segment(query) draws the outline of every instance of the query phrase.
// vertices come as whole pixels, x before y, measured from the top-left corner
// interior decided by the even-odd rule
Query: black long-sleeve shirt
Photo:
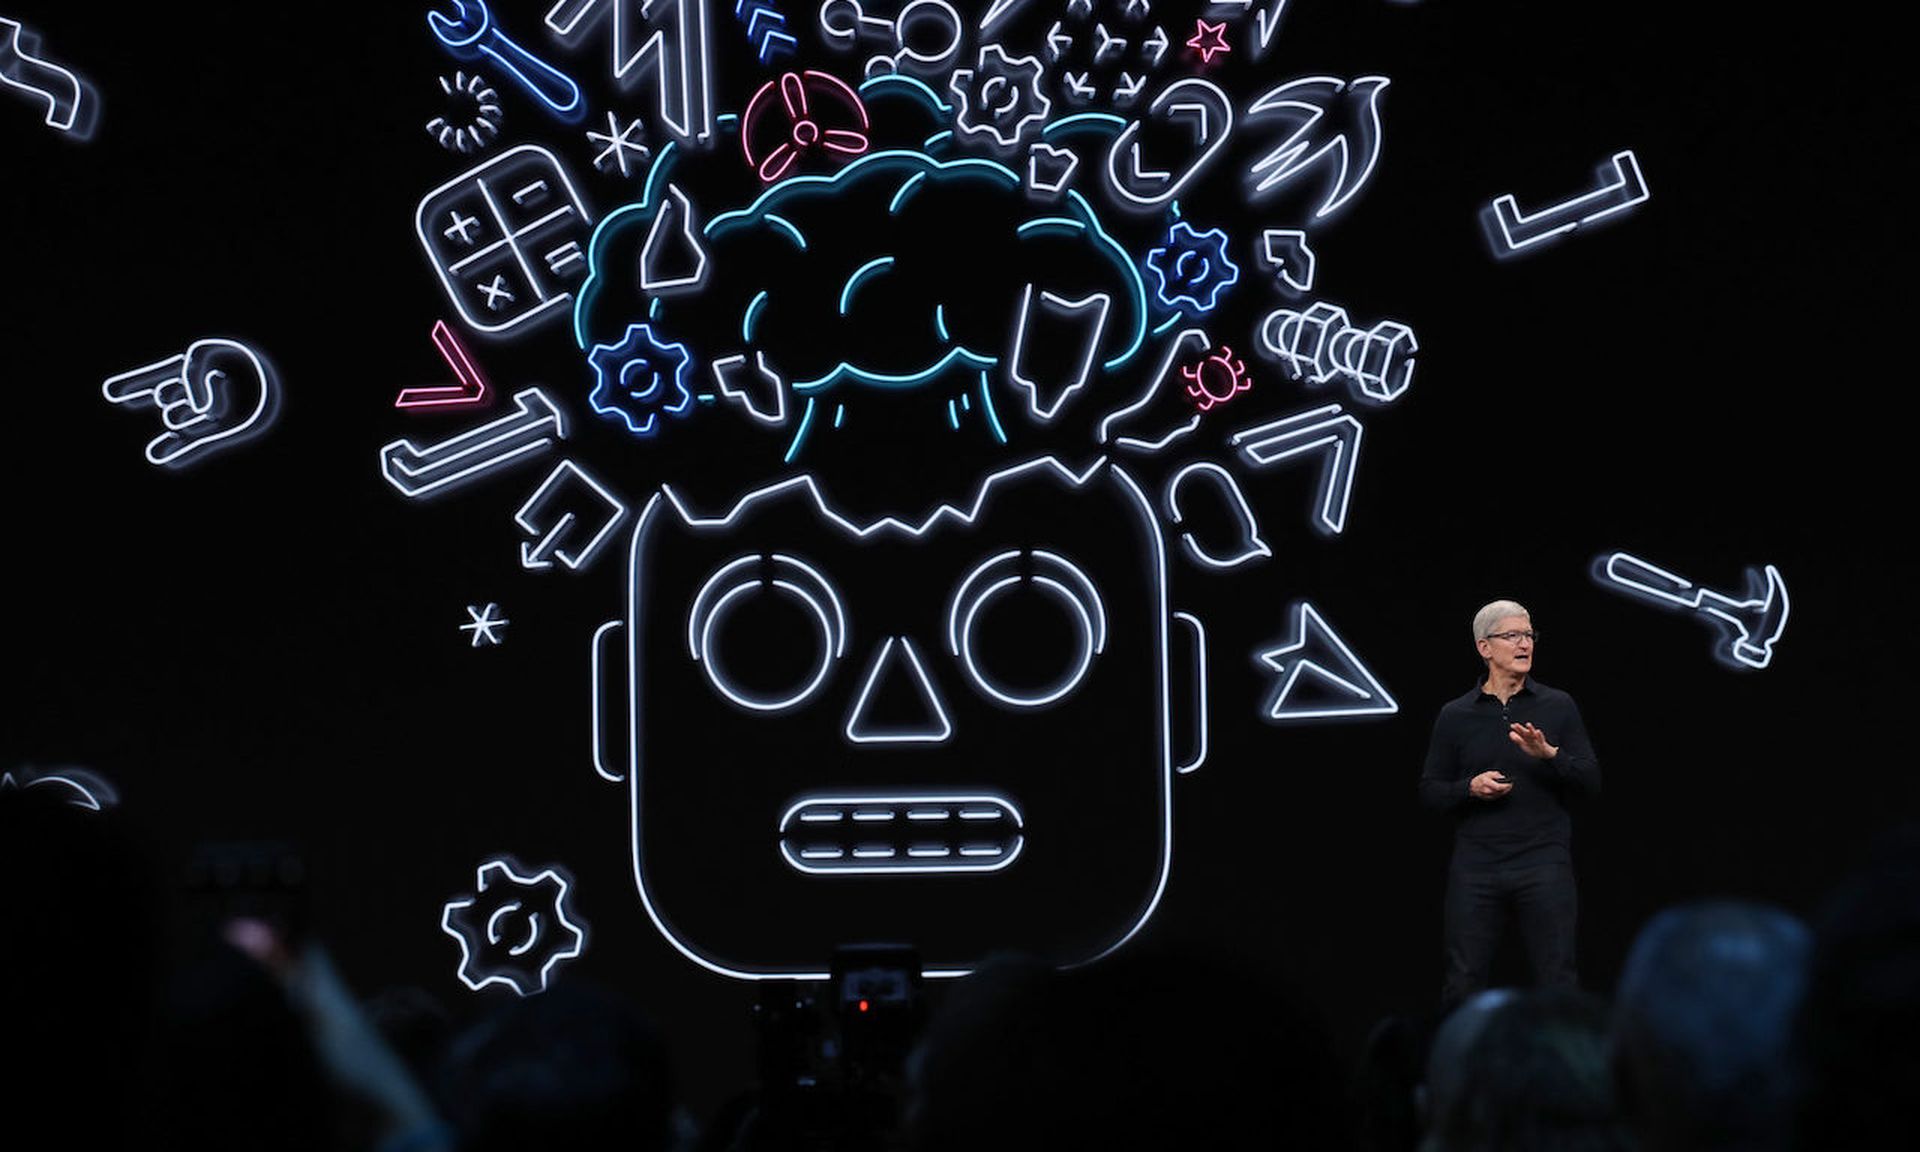
[[[1419,787],[1425,805],[1454,814],[1456,822],[1452,865],[1472,870],[1525,867],[1570,859],[1571,823],[1565,803],[1571,794],[1597,794],[1600,783],[1599,765],[1577,706],[1569,694],[1528,678],[1505,704],[1478,686],[1443,706],[1436,719]],[[1552,759],[1534,759],[1509,738],[1510,723],[1533,723],[1559,751]],[[1470,798],[1471,778],[1490,770],[1502,771],[1514,785],[1511,791],[1494,800]]]

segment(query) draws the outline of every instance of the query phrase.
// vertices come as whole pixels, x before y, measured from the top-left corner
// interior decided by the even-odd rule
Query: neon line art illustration
[[[844,734],[852,743],[939,743],[951,737],[952,725],[911,639],[889,635],[877,652],[848,716]],[[921,706],[920,714],[907,723],[880,724],[869,714],[876,684],[884,677],[889,683],[906,676]]]
[[[1385,75],[1250,79],[1274,40],[1286,0],[1205,4],[1174,15],[1142,0],[1001,1],[970,12],[945,0],[825,0],[809,10],[742,0],[721,55],[759,64],[736,76],[714,67],[710,4],[699,0],[557,0],[545,25],[569,52],[611,39],[611,75],[581,79],[637,97],[586,135],[596,169],[635,181],[596,216],[539,135],[435,187],[416,206],[416,233],[462,325],[501,338],[500,365],[539,359],[540,321],[570,312],[570,346],[504,416],[431,444],[397,438],[382,448],[382,475],[409,500],[463,489],[549,454],[569,432],[561,400],[596,417],[508,497],[525,571],[585,570],[627,540],[618,601],[587,626],[591,765],[625,795],[634,892],[659,937],[695,966],[738,980],[823,979],[840,940],[913,939],[931,976],[960,976],[994,950],[1024,947],[1065,967],[1094,962],[1134,939],[1158,909],[1172,867],[1172,781],[1205,762],[1212,737],[1208,647],[1219,597],[1177,610],[1184,589],[1239,580],[1301,535],[1338,545],[1354,503],[1363,423],[1345,404],[1299,400],[1300,391],[1337,383],[1376,409],[1407,394],[1420,349],[1410,323],[1354,324],[1344,306],[1310,298],[1335,250],[1310,231],[1354,205],[1379,171]],[[1288,727],[1392,714],[1398,705],[1311,603],[1308,589],[1287,590],[1289,632],[1252,652],[1270,682],[1258,719]],[[1319,469],[1304,525],[1276,515],[1258,481],[1295,464]]]
[[[709,0],[559,0],[549,9],[544,22],[564,40],[576,40],[597,23],[611,24],[612,78],[628,90],[650,74],[655,78],[656,114],[677,140],[696,144],[711,140],[715,130],[715,99],[711,70]]]
[[[489,475],[499,469],[541,453],[566,436],[565,420],[561,412],[539,388],[528,388],[512,396],[516,412],[421,449],[407,437],[388,443],[379,452],[382,476],[404,496],[415,499],[431,496]]]
[[[955,70],[948,84],[956,106],[956,126],[963,135],[989,138],[1004,149],[1015,149],[1030,131],[1035,131],[1047,119],[1053,102],[1039,89],[1043,66],[1035,56],[1012,58],[998,44],[982,47],[975,67]]]
[[[769,64],[777,57],[793,54],[798,48],[798,40],[786,30],[787,19],[777,6],[764,0],[739,0],[735,8],[736,17],[743,23],[749,42],[755,46],[757,60],[763,65]]]
[[[1184,43],[1199,56],[1201,64],[1212,64],[1216,56],[1231,52],[1231,46],[1226,37],[1226,24],[1211,24],[1203,19],[1196,19],[1196,33]]]
[[[1180,373],[1186,383],[1184,391],[1201,412],[1209,412],[1251,389],[1252,384],[1243,361],[1234,355],[1230,347],[1222,346],[1197,363],[1181,366]]]
[[[463,154],[481,149],[498,137],[503,116],[496,91],[477,74],[471,75],[457,71],[451,79],[443,75],[438,81],[451,106],[447,115],[435,116],[426,123],[425,130],[443,148]]]
[[[1250,53],[1256,60],[1264,57],[1272,42],[1289,0],[1209,0],[1208,8],[1216,13],[1230,14],[1236,11],[1242,18],[1251,9],[1254,23],[1254,47]]]
[[[1343,307],[1318,300],[1303,310],[1277,309],[1267,315],[1260,325],[1260,349],[1280,362],[1291,378],[1318,385],[1336,379],[1346,384],[1358,399],[1384,405],[1400,398],[1410,385],[1419,345],[1411,328],[1398,321],[1382,320],[1366,330],[1354,327]]]
[[[999,872],[1014,863],[1025,844],[1022,815],[1012,802],[997,795],[931,795],[915,796],[812,796],[797,801],[779,820],[780,852],[794,869],[812,875],[911,876]]]
[[[748,163],[764,181],[773,182],[787,174],[804,155],[816,149],[847,156],[858,155],[868,150],[870,122],[864,105],[855,90],[831,74],[814,70],[787,72],[763,85],[750,100],[742,118],[741,141]],[[771,135],[762,131],[777,100],[788,121],[784,129]],[[831,120],[824,118],[827,112],[837,113]]]
[[[429,11],[426,18],[434,36],[455,59],[466,61],[489,60],[498,66],[543,107],[562,119],[571,119],[584,110],[583,96],[577,82],[502,32],[485,0],[446,0],[453,12]]]
[[[1262,712],[1268,721],[1279,722],[1388,715],[1398,712],[1398,704],[1310,603],[1297,603],[1287,638],[1275,647],[1255,651],[1256,660],[1276,674],[1275,685]]]
[[[1312,290],[1316,268],[1316,258],[1302,229],[1269,229],[1262,234],[1261,256],[1286,290],[1294,294],[1304,294]]]
[[[611,731],[596,735],[595,768],[606,779],[624,778],[634,802],[636,880],[649,915],[675,947],[706,968],[748,980],[804,974],[826,954],[811,928],[797,939],[744,941],[738,910],[772,900],[813,909],[825,930],[849,916],[923,922],[937,973],[960,974],[1004,933],[1041,933],[1086,961],[1130,939],[1157,903],[1171,858],[1168,807],[1174,770],[1173,713],[1192,706],[1171,694],[1166,562],[1153,509],[1130,476],[1102,460],[1077,471],[1048,456],[992,473],[970,497],[915,518],[847,516],[804,474],[748,494],[724,510],[696,513],[670,485],[633,527],[627,618],[604,626],[595,636],[596,723],[626,732],[627,753],[610,755]],[[881,911],[805,882],[823,875],[886,873],[904,884],[925,872],[1002,872],[1036,893],[1067,883],[1059,822],[1072,820],[1077,805],[1026,772],[1011,771],[1008,790],[964,794],[899,784],[928,780],[928,764],[979,763],[982,742],[1011,740],[1021,725],[1061,723],[1126,683],[1143,697],[1124,745],[1131,772],[1107,785],[1126,796],[1131,832],[1106,849],[1126,883],[1100,897],[1078,888],[1076,913],[1022,925],[948,918],[936,893],[915,889],[904,903]],[[736,740],[772,739],[787,747],[816,725],[842,738],[879,789],[855,792],[808,788],[800,764],[765,772],[753,783],[691,776],[670,762],[667,717]],[[937,648],[927,627],[901,627],[886,588],[899,560],[923,567],[927,550],[973,561],[952,568],[952,592],[939,602]],[[1125,512],[1119,521],[1086,524],[1057,547],[980,548],[1021,522],[1087,500]],[[682,852],[746,854],[761,861],[723,903],[686,901]],[[1110,539],[1117,523],[1137,535],[1152,564],[1118,572],[1090,567],[1090,543]],[[692,818],[691,794],[716,785],[730,789],[735,801],[713,808],[699,802],[697,846],[645,831],[654,820]],[[949,811],[946,828],[914,823],[954,797],[995,801],[998,825],[964,838],[966,810]],[[692,682],[649,636],[663,625],[681,632],[681,657],[707,673]],[[763,828],[781,833],[779,852],[767,853]],[[1042,660],[1027,642],[1041,634],[1051,638]],[[841,656],[858,648],[867,657],[842,670]],[[624,671],[606,648],[625,649]],[[1038,832],[1036,811],[1056,827]]]
[[[401,391],[395,401],[395,408],[428,408],[482,405],[490,394],[485,380],[452,330],[443,320],[436,320],[430,331],[430,338],[455,377],[455,384],[409,388]]]
[[[686,382],[693,362],[686,346],[662,340],[647,323],[630,326],[619,343],[597,345],[587,353],[596,383],[588,398],[590,406],[601,416],[621,422],[634,436],[645,437],[657,432],[661,416],[685,416],[695,402]]]
[[[1043,216],[1035,217],[1016,171],[985,157],[941,160],[916,152],[889,149],[860,155],[832,174],[791,175],[773,184],[748,206],[717,213],[700,228],[663,226],[677,186],[670,182],[657,210],[645,201],[614,211],[598,225],[588,247],[590,271],[576,306],[576,335],[583,340],[608,284],[617,285],[640,227],[649,229],[639,259],[644,275],[662,246],[652,242],[664,230],[676,237],[683,267],[697,267],[709,281],[701,290],[709,316],[717,293],[740,301],[739,342],[715,358],[723,379],[738,380],[750,348],[754,367],[803,401],[785,459],[797,460],[822,429],[812,415],[821,401],[869,391],[902,392],[971,373],[982,382],[969,398],[965,415],[1000,443],[1005,440],[988,372],[1016,374],[1035,411],[1056,412],[1073,398],[1088,372],[1113,370],[1128,362],[1145,340],[1146,290],[1136,263],[1077,192]],[[1019,307],[1025,318],[1008,350],[1004,324],[968,302],[966,329],[948,323],[945,297],[951,276],[935,253],[898,257],[884,249],[852,266],[840,265],[837,251],[815,253],[808,243],[815,219],[849,198],[871,197],[886,204],[884,228],[901,231],[968,202],[981,228],[992,226],[995,243],[1011,234],[1023,265],[1071,269],[1077,279],[1098,278],[1105,287],[1075,294],[1033,292],[1008,276],[1008,308]],[[815,266],[830,279],[814,292],[772,292],[753,278],[754,270],[777,258],[794,277]],[[1082,356],[1042,374],[1025,354],[1035,324]],[[860,331],[884,329],[893,337],[887,363],[830,359],[834,348],[861,348]],[[910,346],[898,318],[904,310],[922,317],[914,325],[927,339]],[[662,309],[656,331],[676,323],[672,306]],[[1011,372],[1002,365],[1010,352],[1019,367]],[[676,224],[688,215],[675,207],[670,216]],[[889,78],[892,84],[922,86],[914,81]]]
[[[534,540],[521,542],[520,556],[522,567],[531,570],[550,570],[555,562],[574,572],[588,567],[627,516],[628,508],[618,497],[571,460],[562,460],[513,516],[515,523]]]
[[[267,363],[254,349],[239,341],[219,337],[196,340],[185,352],[108,378],[102,385],[102,394],[109,403],[133,409],[157,410],[166,429],[147,443],[144,455],[155,466],[178,468],[198,462],[205,454],[250,441],[268,429],[278,408],[279,384]]]
[[[1042,142],[1030,145],[1027,184],[1032,191],[1045,197],[1056,197],[1068,187],[1081,161],[1077,153]]]
[[[1191,403],[1181,403],[1170,416],[1166,411],[1168,398],[1183,392],[1183,387],[1174,382],[1186,379],[1181,372],[1184,363],[1192,363],[1206,356],[1212,347],[1204,329],[1186,328],[1174,335],[1164,346],[1158,368],[1151,376],[1148,384],[1134,402],[1106,415],[1097,426],[1095,437],[1100,442],[1144,452],[1157,452],[1175,440],[1196,430],[1201,420]]]
[[[894,42],[897,38],[895,21],[867,14],[859,0],[824,0],[819,9],[818,20],[820,29],[827,37],[829,45],[836,48],[852,48],[862,39],[882,43]]]
[[[673,184],[668,184],[653,221],[640,256],[640,285],[643,290],[656,294],[697,289],[705,283],[708,257],[694,220],[694,209],[686,194]],[[671,265],[677,260],[686,266],[676,272]]]
[[[589,130],[586,134],[587,142],[602,149],[594,156],[593,164],[596,169],[605,172],[611,164],[623,178],[630,175],[629,155],[635,163],[643,162],[650,158],[652,150],[639,141],[643,135],[642,121],[632,117],[623,127],[616,112],[609,110],[607,114],[607,130],[603,132]]]
[[[1249,130],[1277,122],[1287,135],[1249,168],[1250,192],[1259,199],[1302,174],[1324,168],[1332,175],[1314,215],[1316,219],[1331,215],[1351,200],[1369,181],[1379,160],[1383,138],[1379,107],[1381,96],[1390,82],[1385,76],[1364,76],[1348,82],[1331,76],[1311,76],[1285,83],[1261,95],[1247,110],[1245,120]]]
[[[1148,253],[1146,264],[1155,277],[1157,299],[1164,308],[1174,312],[1187,306],[1200,313],[1211,312],[1218,306],[1221,296],[1239,280],[1239,270],[1228,254],[1228,239],[1225,232],[1216,228],[1201,233],[1185,221],[1176,221],[1169,230],[1165,242]]]
[[[523,324],[560,314],[571,298],[564,279],[586,269],[579,243],[590,217],[571,180],[551,152],[536,145],[521,145],[502,153],[433,189],[419,202],[414,219],[417,237],[463,322],[483,333],[505,333]]]
[[[470,622],[458,626],[461,631],[469,633],[471,638],[470,646],[474,648],[500,646],[504,641],[500,631],[510,622],[500,614],[498,604],[488,602],[484,609],[469,605],[466,609]]]
[[[98,98],[89,85],[70,69],[40,55],[39,34],[16,20],[0,15],[0,86],[23,93],[45,104],[43,119],[46,126],[78,140],[89,140],[98,124]]]
[[[1529,213],[1521,211],[1513,194],[1498,195],[1483,213],[1483,221],[1495,255],[1504,258],[1564,236],[1584,226],[1632,209],[1648,200],[1650,195],[1635,154],[1629,150],[1616,153],[1598,167],[1595,187],[1591,191]]]
[[[474,893],[448,901],[443,910],[440,928],[460,945],[461,958],[457,973],[461,982],[475,992],[498,983],[523,998],[547,990],[555,967],[584,953],[587,931],[570,912],[572,879],[557,866],[530,873],[509,857],[486,860],[477,870]]]
[[[1600,585],[1660,606],[1692,613],[1715,627],[1723,635],[1713,654],[1725,666],[1740,670],[1767,669],[1788,621],[1790,603],[1784,578],[1774,565],[1746,569],[1744,593],[1735,595],[1704,587],[1627,552],[1613,552],[1596,559],[1593,576]]]
[[[864,64],[860,73],[867,78],[892,74],[927,76],[944,75],[958,58],[965,37],[962,16],[945,0],[909,0],[892,19],[869,14],[857,0],[826,0],[819,8],[819,25],[831,48],[850,51],[864,41],[878,50]]]
[[[1145,117],[1128,122],[1108,148],[1106,171],[1109,187],[1125,206],[1138,210],[1155,209],[1170,202],[1212,166],[1233,134],[1234,116],[1232,101],[1217,84],[1195,76],[1175,81],[1152,99]],[[1150,146],[1143,155],[1143,125],[1182,126],[1179,133],[1190,138],[1190,147],[1169,156],[1163,147]]]
[[[1301,457],[1317,456],[1323,461],[1314,526],[1325,533],[1337,535],[1345,528],[1364,429],[1358,420],[1334,404],[1304,411],[1266,424],[1235,432],[1228,438],[1241,458],[1260,469]]]
[[[973,685],[1000,702],[1018,708],[1042,708],[1063,698],[1078,685],[1106,644],[1107,618],[1104,605],[1092,580],[1072,562],[1050,552],[1036,550],[1028,554],[1004,553],[980,565],[961,581],[947,614],[948,651],[959,658]],[[1065,676],[1056,684],[1027,693],[1007,689],[984,672],[972,653],[976,619],[982,608],[997,596],[1029,580],[1035,588],[1045,589],[1072,614],[1078,625],[1078,649]],[[1027,556],[1032,571],[1024,575],[1011,570]],[[977,587],[984,576],[992,582]]]
[[[1224,569],[1271,557],[1272,549],[1260,536],[1256,516],[1228,469],[1209,461],[1198,461],[1181,468],[1168,482],[1165,497],[1170,520],[1177,527],[1185,522],[1180,506],[1181,492],[1198,483],[1211,488],[1214,501],[1232,510],[1236,529],[1234,543],[1239,551],[1227,556],[1215,556],[1201,546],[1190,531],[1181,533],[1181,541],[1189,556],[1196,562],[1211,568]]]
[[[55,797],[74,807],[97,812],[116,806],[120,802],[117,790],[100,774],[86,769],[67,767],[40,769],[28,765],[0,772],[0,790],[32,791],[40,795]]]

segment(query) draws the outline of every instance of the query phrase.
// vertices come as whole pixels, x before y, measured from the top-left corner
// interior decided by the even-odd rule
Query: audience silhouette
[[[23,1059],[2,1079],[8,1148],[287,1149],[447,1152],[831,1148],[838,1152],[1022,1152],[1027,1149],[1240,1147],[1369,1152],[1779,1152],[1920,1147],[1920,825],[1885,835],[1806,920],[1775,904],[1727,898],[1664,907],[1636,933],[1611,995],[1569,988],[1493,988],[1440,1017],[1386,1016],[1373,1028],[1353,1068],[1344,1067],[1318,1008],[1250,963],[1170,942],[1142,942],[1093,964],[1064,971],[1020,952],[996,955],[966,977],[931,982],[909,1046],[875,1081],[899,1097],[863,1131],[804,1132],[764,1105],[724,1108],[700,1126],[678,1104],[670,1048],[646,1011],[613,990],[564,975],[537,996],[476,998],[459,1016],[419,987],[353,994],[319,939],[267,919],[232,916],[212,927],[192,917],[153,843],[115,808],[93,810],[50,790],[0,788],[0,855],[12,930],[0,954],[0,1011]]]
[[[1802,1149],[1912,1149],[1920,1143],[1920,951],[1920,824],[1909,823],[1877,839],[1861,866],[1828,895],[1813,920],[1813,939],[1805,993],[1795,1025],[1793,1066],[1799,1080],[1796,1143]]]
[[[1254,967],[1195,950],[1146,945],[1083,968],[1058,972],[1033,956],[998,955],[947,991],[910,1063],[904,1127],[914,1152],[1139,1147],[1264,1147],[1338,1150],[1352,1146],[1347,1086],[1330,1040],[1317,1016],[1288,992],[1273,988]]]
[[[1788,1148],[1792,1101],[1788,1067],[1788,1041],[1804,984],[1810,937],[1806,924],[1782,909],[1757,903],[1724,900],[1682,904],[1659,912],[1639,932],[1614,995],[1611,1025],[1612,1069],[1620,1105],[1644,1152],[1676,1152],[1693,1149],[1774,1152]]]
[[[1457,1064],[1444,1086],[1433,1084],[1433,1110],[1422,1146],[1428,1152],[1624,1152],[1635,1147],[1614,1105],[1607,1064],[1607,1006],[1602,997],[1576,988],[1556,986],[1512,990],[1509,995],[1488,1001],[1485,993],[1464,1003],[1447,1021],[1453,1025],[1462,1010],[1484,1016],[1461,1041]]]

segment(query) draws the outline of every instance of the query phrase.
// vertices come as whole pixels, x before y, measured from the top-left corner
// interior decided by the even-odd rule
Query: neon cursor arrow
[[[1264,710],[1265,718],[1275,722],[1398,713],[1397,703],[1309,602],[1298,603],[1288,638],[1277,646],[1256,652],[1257,660],[1276,674],[1278,680]]]

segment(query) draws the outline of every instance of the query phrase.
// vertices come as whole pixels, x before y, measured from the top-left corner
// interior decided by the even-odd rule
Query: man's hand
[[[1473,777],[1470,783],[1470,795],[1475,799],[1490,800],[1503,796],[1512,790],[1513,784],[1503,779],[1500,773],[1492,770]]]
[[[1509,735],[1514,744],[1531,757],[1538,759],[1551,759],[1556,756],[1559,749],[1548,743],[1543,732],[1531,723],[1511,723]]]

